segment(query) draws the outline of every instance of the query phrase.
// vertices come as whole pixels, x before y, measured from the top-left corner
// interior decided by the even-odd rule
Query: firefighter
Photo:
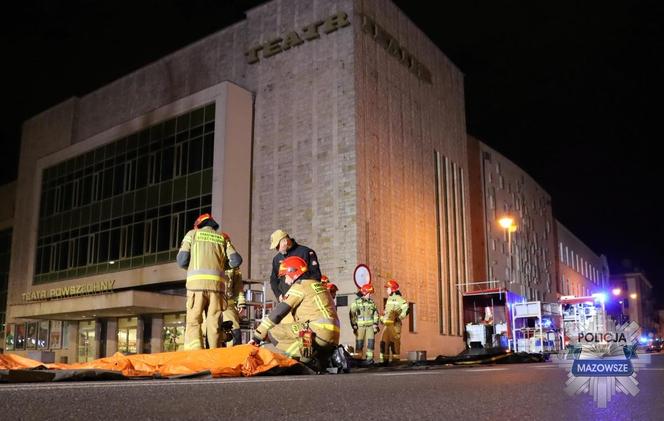
[[[204,345],[201,328],[204,312],[206,316],[206,336],[210,348],[217,348],[221,346],[221,339],[220,334],[222,318],[222,313],[226,306],[224,292],[226,279],[225,270],[238,267],[242,260],[240,255],[226,241],[223,236],[216,232],[219,226],[209,213],[199,215],[194,224],[194,228],[185,235],[176,259],[179,266],[187,270],[186,290],[187,288],[185,340],[184,350],[202,349]]]
[[[385,326],[380,344],[380,362],[386,364],[390,362],[389,355],[391,351],[391,361],[398,361],[400,358],[400,345],[402,321],[408,315],[409,307],[407,301],[401,296],[398,283],[393,279],[388,281],[385,285],[388,297],[381,321]]]
[[[227,307],[223,314],[223,321],[232,321],[232,334],[233,338],[232,342],[227,343],[227,346],[233,346],[242,344],[242,340],[240,324],[240,320],[241,314],[246,310],[246,302],[244,292],[244,286],[240,269],[237,267],[225,271],[227,277],[226,290],[226,295]],[[227,247],[227,251],[234,249],[232,243],[228,234],[222,231],[222,235],[226,241]]]
[[[328,282],[324,284],[323,284],[329,292],[336,306],[336,294],[338,290],[338,288],[334,283]]]
[[[379,330],[379,319],[378,310],[371,296],[375,291],[371,284],[364,284],[361,288],[356,299],[351,303],[349,315],[352,328],[356,338],[356,352],[360,358],[366,338],[367,347],[365,355],[365,361],[367,365],[373,364],[374,339],[375,335]]]
[[[338,290],[338,288],[335,284],[330,282],[328,277],[325,275],[321,275],[321,279],[320,281],[323,286],[327,288],[331,295],[333,300],[335,301],[335,306],[336,304],[336,294]]]
[[[315,251],[305,246],[299,244],[284,231],[279,229],[271,233],[270,242],[270,249],[278,251],[273,259],[271,276],[270,281],[271,288],[277,300],[281,301],[286,294],[289,287],[286,282],[278,276],[278,272],[281,262],[286,258],[290,256],[297,256],[303,259],[308,264],[307,278],[319,281],[321,280],[321,274],[318,259]]]
[[[292,358],[296,358],[305,363],[312,362],[315,356],[321,361],[335,349],[339,342],[339,321],[334,304],[326,288],[317,280],[305,278],[303,275],[308,269],[306,261],[298,256],[291,256],[284,259],[279,266],[278,276],[284,276],[289,289],[284,299],[256,328],[252,342],[258,343],[267,339],[280,351]],[[285,315],[291,313],[295,323],[280,323]]]

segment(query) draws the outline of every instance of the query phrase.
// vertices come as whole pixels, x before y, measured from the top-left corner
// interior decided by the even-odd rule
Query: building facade
[[[598,255],[594,252],[562,224],[556,220],[556,229],[558,246],[557,251],[558,258],[560,294],[564,296],[589,296],[593,293],[606,292],[609,284],[609,268],[607,258],[603,255]]]
[[[82,97],[70,99],[24,122],[16,193],[16,214],[23,215],[20,237],[14,232],[9,275],[7,318],[15,352],[51,350],[70,361],[84,361],[119,352],[157,352],[179,348],[184,318],[184,272],[173,263],[181,238],[200,213],[211,211],[244,257],[242,269],[245,279],[268,280],[275,251],[269,249],[269,234],[279,227],[317,251],[323,273],[339,286],[338,305],[342,321],[342,343],[354,343],[346,312],[356,290],[352,277],[356,264],[365,263],[371,268],[379,302],[385,299],[382,283],[395,278],[412,309],[402,335],[402,351],[427,350],[431,355],[459,353],[463,348],[460,292],[472,276],[469,196],[462,74],[394,4],[381,1],[279,0],[251,9],[243,20]]]
[[[503,287],[529,300],[556,301],[557,297],[556,271],[555,226],[550,195],[523,170],[501,154],[475,138],[468,136],[468,155],[469,159],[473,248],[475,283],[477,289]],[[501,227],[499,220],[508,216],[514,221],[512,230]]]
[[[636,268],[636,270],[624,273],[611,274],[609,282],[610,288],[614,297],[614,301],[608,309],[609,313],[616,321],[624,323],[630,321],[636,322],[643,330],[643,334],[647,336],[651,333],[653,337],[657,335],[658,314],[655,310],[654,298],[652,292],[652,285],[644,273]]]

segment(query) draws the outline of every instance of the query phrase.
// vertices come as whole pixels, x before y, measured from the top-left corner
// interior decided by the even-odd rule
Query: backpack
[[[342,345],[338,345],[333,351],[329,359],[327,371],[333,374],[348,373],[350,372],[352,357],[348,352]]]

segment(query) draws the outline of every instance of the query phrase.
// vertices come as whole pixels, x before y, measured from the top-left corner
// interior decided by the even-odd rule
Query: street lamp
[[[624,304],[624,300],[620,300],[619,303],[621,305],[620,322],[621,326],[624,322],[624,313],[625,309]]]
[[[513,281],[513,272],[512,253],[511,234],[517,230],[517,226],[515,223],[513,217],[505,216],[498,220],[498,224],[506,231],[508,238],[508,245],[509,267],[509,282],[512,283]]]
[[[614,288],[612,291],[612,292],[614,296],[618,296],[620,295],[622,291],[621,288]]]
[[[631,293],[630,296],[631,299],[635,299],[637,298],[637,294],[635,293]]]

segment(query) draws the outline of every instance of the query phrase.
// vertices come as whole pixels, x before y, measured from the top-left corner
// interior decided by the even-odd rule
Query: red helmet
[[[199,216],[194,223],[194,229],[198,228],[200,224],[207,220],[212,218],[211,214],[207,213],[204,213]]]
[[[390,288],[393,292],[395,292],[399,290],[399,285],[394,279],[390,279],[392,280],[387,281],[385,285],[386,288]]]
[[[307,263],[301,258],[297,256],[291,256],[284,259],[280,264],[279,269],[278,276],[284,276],[287,274],[291,276],[292,278],[297,279],[308,270]]]
[[[374,287],[370,284],[366,284],[362,286],[360,290],[362,295],[372,294],[375,292]]]
[[[329,279],[326,275],[322,275],[321,277],[321,281],[319,281],[325,285],[329,283]]]
[[[329,293],[334,293],[338,291],[338,287],[333,283],[329,282],[325,284],[324,284],[326,288],[331,292]]]

